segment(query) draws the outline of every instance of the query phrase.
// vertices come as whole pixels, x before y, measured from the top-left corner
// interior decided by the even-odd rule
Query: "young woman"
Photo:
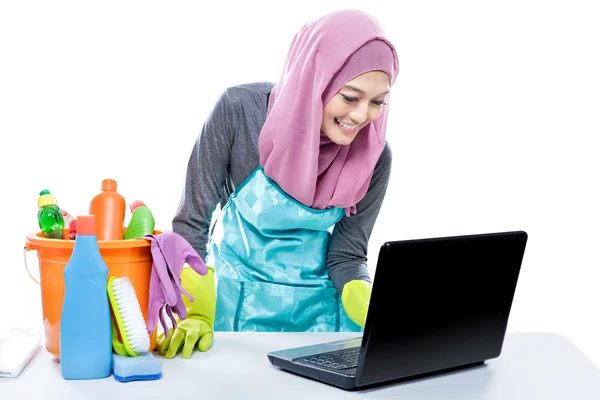
[[[186,301],[187,316],[167,338],[161,337],[158,346],[159,351],[170,359],[183,347],[182,357],[190,357],[194,348],[204,351],[211,347],[214,331],[359,331],[364,327],[371,289],[366,260],[368,241],[385,195],[391,168],[391,152],[385,140],[388,95],[398,73],[398,60],[394,47],[385,37],[379,24],[372,16],[360,11],[338,11],[308,23],[293,38],[279,83],[242,84],[225,90],[205,123],[189,160],[184,191],[172,228],[192,245],[209,266],[209,273],[203,277],[188,268],[181,275],[183,287],[194,296],[195,302]],[[222,208],[220,216],[210,232],[212,214],[219,202]],[[219,282],[215,291],[214,274]]]

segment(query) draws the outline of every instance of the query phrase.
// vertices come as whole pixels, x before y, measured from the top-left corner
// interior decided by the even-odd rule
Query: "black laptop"
[[[313,379],[347,390],[354,390],[400,380],[406,380],[474,367],[500,356],[528,235],[522,231],[505,232],[387,242],[381,246],[374,279],[370,304],[364,333],[356,338],[270,352],[267,357],[273,365],[289,372]]]

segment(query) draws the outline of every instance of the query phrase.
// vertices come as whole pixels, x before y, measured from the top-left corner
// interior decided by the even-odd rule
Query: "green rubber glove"
[[[365,326],[372,289],[371,283],[361,280],[353,280],[346,283],[343,288],[341,297],[343,306],[346,313],[350,319],[363,328]]]
[[[205,276],[196,273],[192,268],[184,267],[180,276],[182,287],[193,296],[195,302],[190,302],[189,298],[183,294],[183,300],[186,307],[186,317],[182,322],[176,317],[177,325],[175,330],[169,329],[169,337],[165,337],[164,333],[160,334],[157,340],[157,349],[159,353],[169,359],[175,357],[178,351],[182,348],[182,358],[190,358],[195,348],[203,352],[209,350],[212,345],[214,336],[213,325],[216,307],[216,295],[214,277],[214,270],[211,266],[207,266],[208,272]]]

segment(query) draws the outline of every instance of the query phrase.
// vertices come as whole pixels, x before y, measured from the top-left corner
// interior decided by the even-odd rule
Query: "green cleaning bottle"
[[[46,238],[55,239],[64,239],[64,221],[62,213],[53,196],[49,190],[43,190],[39,193],[38,202],[38,212],[37,214],[39,226]]]
[[[124,240],[141,238],[154,232],[155,222],[153,215],[148,207],[142,202],[138,200],[131,203],[130,208],[132,215],[131,219],[125,231],[124,236]]]

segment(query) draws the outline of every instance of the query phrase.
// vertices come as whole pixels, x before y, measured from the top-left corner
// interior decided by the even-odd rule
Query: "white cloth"
[[[0,331],[0,377],[5,377],[14,378],[18,377],[26,366],[36,354],[40,347],[40,335],[27,329],[13,328],[6,331]]]

